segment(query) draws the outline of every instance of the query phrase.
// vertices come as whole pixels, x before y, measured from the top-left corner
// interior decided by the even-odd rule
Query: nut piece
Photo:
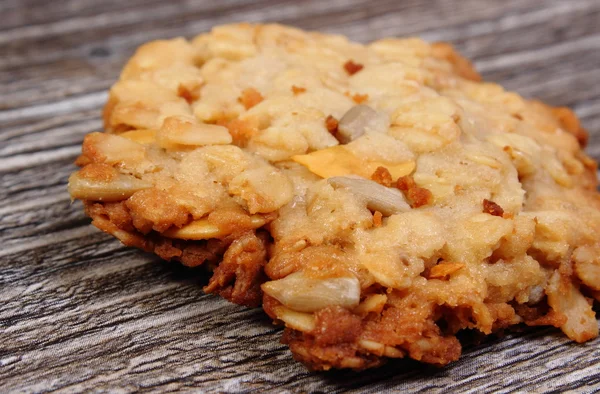
[[[544,287],[539,285],[535,285],[530,288],[529,291],[528,299],[527,304],[530,305],[534,305],[542,301],[542,300],[545,295]]]
[[[375,170],[379,167],[386,167],[394,179],[410,174],[415,169],[416,163],[412,160],[396,164],[392,164],[375,161],[368,161],[358,157],[343,146],[337,145],[332,147],[316,151],[303,155],[296,155],[291,157],[292,160],[308,168],[309,171],[323,178],[328,178],[336,176],[358,175],[369,179]]]
[[[72,198],[76,199],[109,202],[125,200],[138,191],[152,187],[151,183],[141,180],[129,175],[125,175],[110,167],[105,165],[98,165],[92,164],[79,171],[74,173],[69,177],[68,186],[68,190]]]
[[[353,313],[360,315],[365,315],[371,312],[380,313],[383,309],[387,301],[387,295],[383,294],[374,294],[369,296],[354,309]]]
[[[373,181],[360,178],[350,177],[334,177],[328,179],[328,183],[335,187],[342,187],[346,188],[359,197],[365,200],[369,209],[373,211],[379,211],[385,216],[389,216],[400,213],[410,211],[410,207],[399,190],[385,187]]]
[[[361,104],[353,107],[345,113],[339,121],[336,137],[340,143],[345,144],[351,142],[364,134],[368,130],[380,131],[378,125],[381,119],[377,111],[366,105]]]
[[[205,219],[199,219],[201,220],[196,220],[180,228],[174,227],[170,228],[162,234],[166,237],[187,240],[205,240],[213,238],[219,238],[228,235],[228,233],[214,224]],[[262,226],[266,223],[265,219],[259,215],[255,215],[250,218],[253,229],[254,228],[258,228]]]
[[[379,356],[383,355],[385,349],[385,345],[371,340],[362,339],[358,341],[358,345],[369,352],[370,353],[375,354]]]
[[[398,349],[394,347],[386,345],[385,348],[383,355],[386,357],[393,358],[403,358],[405,355],[405,353]]]
[[[429,274],[429,279],[448,279],[451,275],[465,267],[465,264],[459,263],[446,262],[442,262],[432,267]]]
[[[223,126],[202,123],[198,124],[192,122],[192,121],[182,117],[168,117],[164,122],[157,134],[158,143],[162,147],[168,149],[178,145],[195,146],[214,145],[231,144],[232,138],[227,128]]]
[[[299,331],[306,332],[311,332],[315,329],[316,323],[315,316],[311,313],[306,313],[298,312],[283,306],[278,306],[274,308],[274,312],[278,319],[284,322],[286,326]]]
[[[119,134],[119,136],[141,144],[150,144],[155,143],[156,139],[156,131],[148,129],[135,129],[137,130],[132,130]]]
[[[293,188],[288,178],[278,170],[272,167],[263,166],[258,168],[249,169],[245,170],[231,180],[229,187],[229,193],[233,195],[240,196],[247,204],[248,210],[251,214],[258,213],[266,213],[273,212],[289,202],[293,196]]]
[[[270,296],[276,299],[284,305],[296,311],[305,312],[314,312],[329,306],[339,306],[347,308],[352,308],[358,305],[360,300],[360,283],[354,276],[320,279],[308,277],[301,271],[289,275],[282,279],[277,280],[264,283],[261,287],[264,292]]]

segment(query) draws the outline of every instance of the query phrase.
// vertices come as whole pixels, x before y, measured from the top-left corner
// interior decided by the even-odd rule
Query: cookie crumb
[[[250,121],[246,119],[238,119],[240,118],[229,121],[220,122],[227,128],[232,137],[234,141],[242,146],[246,144],[248,140],[258,132],[256,125]]]
[[[196,89],[192,90],[185,86],[181,84],[179,84],[178,89],[178,93],[177,91],[178,96],[183,98],[190,104],[195,101],[197,101],[200,97],[199,89]]]
[[[328,115],[326,119],[325,120],[325,125],[327,129],[331,134],[335,134],[338,130],[338,125],[339,123],[337,119],[331,115]]]
[[[420,187],[416,184],[412,176],[405,176],[398,179],[396,183],[397,188],[404,192],[405,196],[407,197],[412,208],[417,208],[422,206],[431,204],[433,201],[433,197],[432,193],[428,189]]]
[[[294,95],[297,95],[306,92],[306,88],[302,87],[299,87],[295,85],[292,85],[291,89]]]
[[[354,94],[352,98],[353,100],[356,104],[360,104],[368,100],[369,98],[368,94],[360,94],[356,93],[358,94]]]
[[[503,207],[502,209],[501,206],[490,200],[484,199],[483,202],[483,212],[494,216],[498,216],[502,217],[504,213]]]
[[[370,179],[384,186],[389,187],[392,185],[392,178],[391,174],[387,168],[380,166],[373,172]]]
[[[375,211],[373,215],[373,223],[374,227],[380,227],[382,224],[382,220],[383,214],[379,211]]]
[[[348,60],[344,65],[345,70],[349,75],[353,75],[362,70],[364,67],[363,65],[358,63],[354,63],[352,60]]]
[[[252,88],[247,88],[243,90],[241,95],[238,100],[240,101],[245,108],[247,110],[253,107],[263,101],[263,96],[256,89]]]

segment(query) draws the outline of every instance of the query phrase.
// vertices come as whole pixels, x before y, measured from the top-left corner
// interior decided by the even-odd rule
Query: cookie
[[[235,24],[218,27],[189,41],[182,39],[152,42],[139,48],[112,89],[103,113],[105,130],[86,135],[77,165],[83,167],[68,179],[71,196],[82,201],[94,225],[125,243],[192,267],[204,266],[214,273],[204,290],[245,306],[259,306],[285,329],[283,336],[295,358],[314,370],[337,368],[365,369],[379,365],[390,358],[409,358],[442,366],[459,358],[462,348],[455,334],[465,329],[491,334],[518,324],[558,326],[570,339],[581,343],[599,335],[591,299],[600,299],[600,199],[597,192],[596,163],[582,151],[588,136],[571,110],[525,99],[495,84],[483,82],[471,64],[445,43],[430,44],[418,39],[385,39],[362,46],[341,36],[313,33],[278,25]]]

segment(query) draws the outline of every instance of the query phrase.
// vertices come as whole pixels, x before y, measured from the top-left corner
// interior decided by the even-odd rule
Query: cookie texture
[[[406,357],[441,366],[459,358],[462,348],[455,334],[465,329],[491,334],[518,324],[556,326],[574,341],[583,342],[599,335],[592,300],[600,300],[600,199],[597,192],[596,163],[583,152],[587,135],[572,111],[525,99],[495,84],[483,82],[471,64],[445,43],[430,44],[416,38],[386,39],[361,46],[340,36],[308,32],[279,25],[234,24],[216,27],[192,40],[177,39],[151,42],[139,48],[110,92],[103,116],[106,130],[86,135],[77,164],[82,167],[68,180],[71,197],[81,199],[94,225],[125,243],[191,267],[204,266],[214,273],[204,290],[245,306],[262,306],[267,314],[285,327],[283,338],[296,358],[315,371],[336,368],[364,369],[377,366],[389,359]]]

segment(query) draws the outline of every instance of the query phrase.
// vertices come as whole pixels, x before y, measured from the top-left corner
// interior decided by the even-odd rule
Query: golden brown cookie
[[[94,225],[128,244],[189,266],[206,266],[215,273],[205,289],[241,305],[262,306],[268,315],[286,327],[284,337],[295,357],[312,369],[347,368],[362,369],[380,365],[385,359],[406,357],[441,366],[457,359],[462,351],[456,333],[467,328],[487,334],[518,324],[557,326],[574,341],[583,342],[599,335],[591,298],[600,295],[600,200],[596,188],[596,163],[581,150],[587,136],[572,111],[528,100],[481,79],[470,63],[446,44],[429,44],[416,38],[380,40],[367,45],[350,42],[345,37],[308,32],[284,26],[238,24],[218,27],[189,41],[179,39],[152,42],[141,47],[126,66],[119,81],[113,86],[104,112],[105,132],[86,135],[78,163],[82,168],[71,176],[68,188],[73,198],[81,199]]]

